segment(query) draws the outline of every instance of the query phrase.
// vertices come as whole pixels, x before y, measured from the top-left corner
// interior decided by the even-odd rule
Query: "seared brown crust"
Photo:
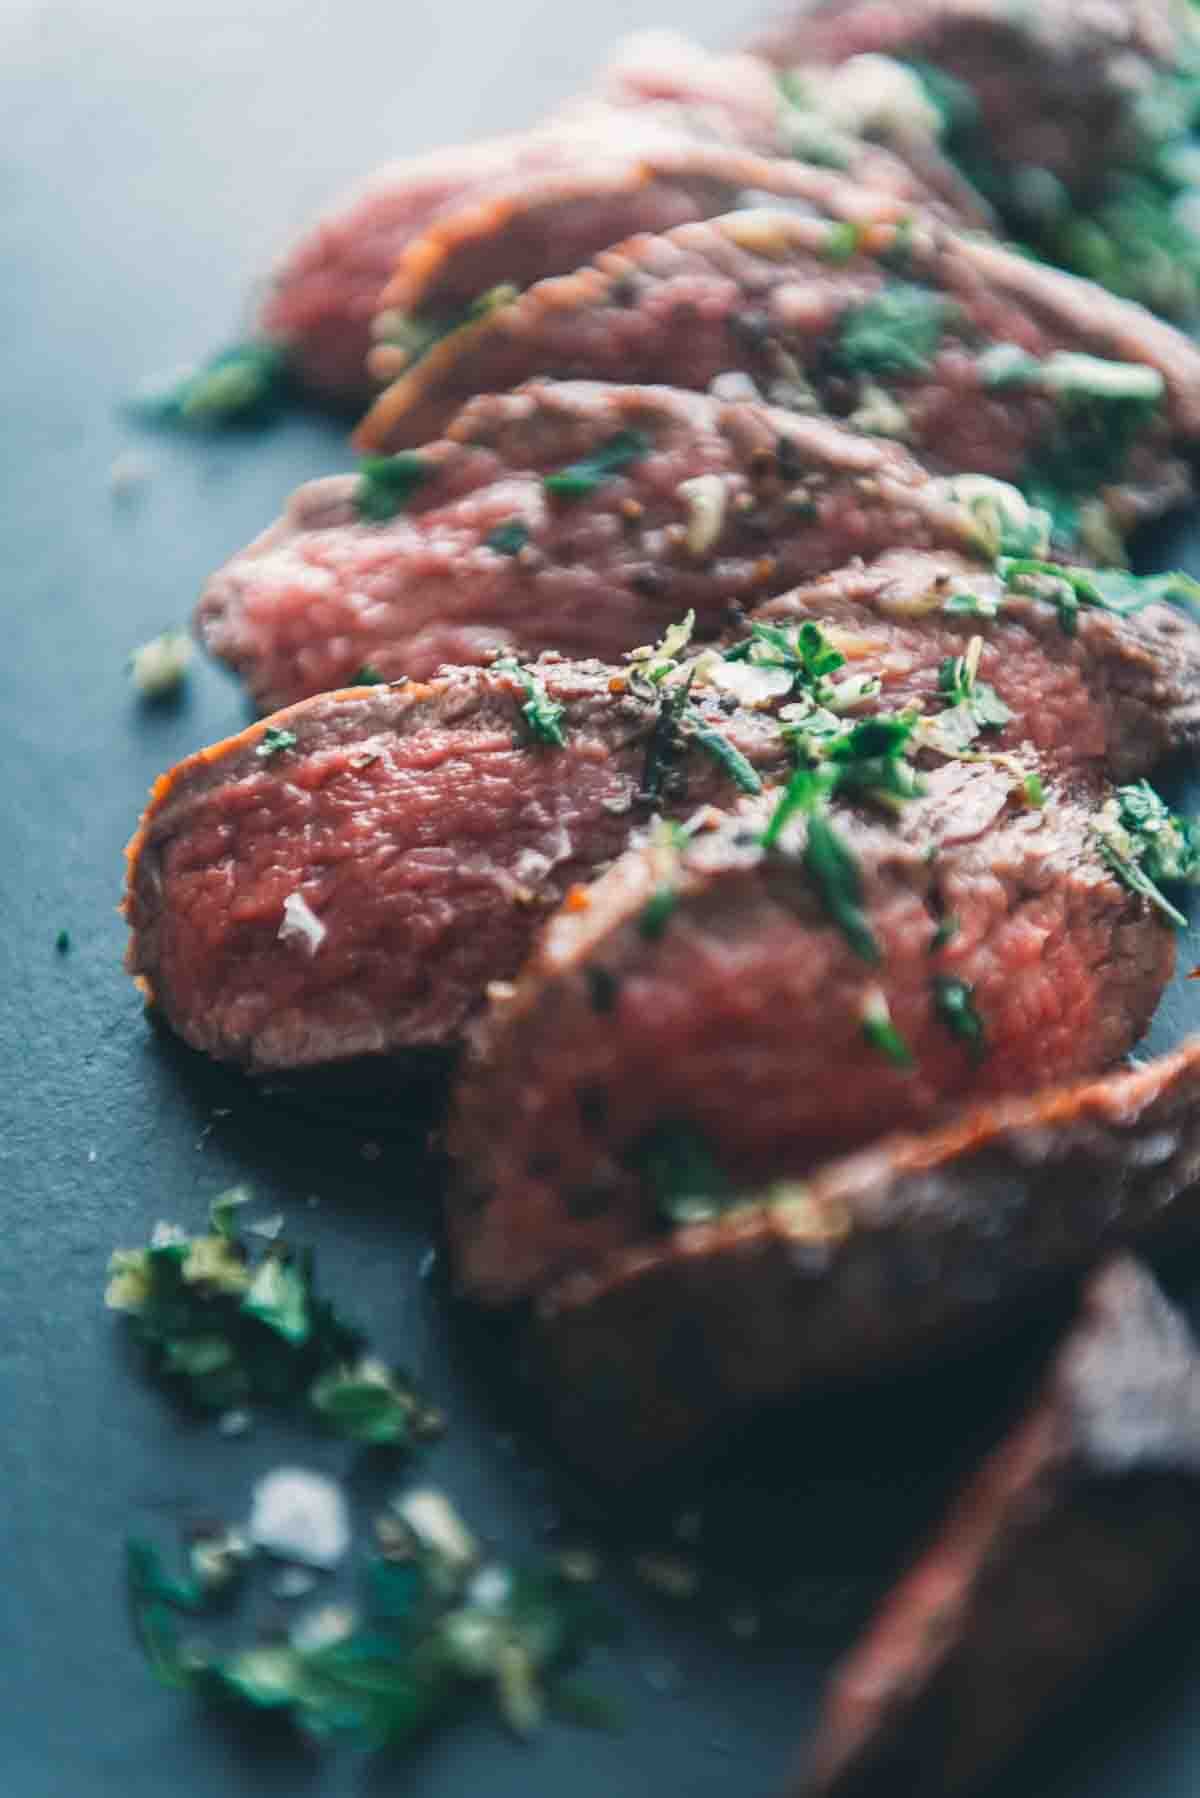
[[[645,1153],[661,1128],[695,1134],[735,1189],[800,1170],[906,1122],[929,1123],[949,1104],[1020,1091],[1109,1067],[1144,1031],[1173,966],[1173,931],[1120,885],[1100,857],[1090,825],[1100,794],[1053,792],[1044,812],[1024,811],[1012,773],[988,764],[950,764],[928,775],[929,796],[909,802],[895,825],[849,807],[836,810],[836,827],[857,866],[863,914],[875,935],[875,962],[833,916],[805,859],[806,826],[797,822],[780,855],[760,847],[761,816],[674,851],[631,850],[592,888],[587,908],[552,920],[515,988],[480,1021],[457,1094],[449,1142],[461,1170],[447,1213],[462,1285],[488,1301],[505,1301],[652,1232],[656,1208]],[[981,1055],[946,1023],[941,981],[969,983],[988,1046]],[[913,1059],[899,1067],[868,1040],[862,1019],[881,995]],[[648,906],[667,891],[665,916],[648,925]],[[958,922],[948,942],[938,926],[944,915]]]
[[[321,695],[187,759],[159,781],[129,850],[125,913],[132,930],[126,962],[175,1030],[195,1047],[259,1073],[452,1044],[489,983],[516,973],[545,914],[622,849],[650,812],[636,797],[659,708],[653,694],[633,692],[624,676],[601,664],[546,661],[537,668],[548,702],[562,706],[562,747],[532,741],[521,713],[526,689],[510,670],[454,669],[433,681]],[[785,770],[789,753],[772,721],[696,693],[696,711],[768,778]],[[657,802],[670,815],[734,797],[736,789],[717,763],[683,740],[674,773]],[[283,907],[300,893],[320,940],[307,942]],[[269,731],[284,747],[261,755]]]
[[[1048,1709],[1064,1700],[1114,1647],[1200,1571],[1200,1357],[1185,1321],[1136,1262],[1118,1259],[1090,1280],[1077,1321],[1063,1342],[1034,1404],[961,1493],[944,1522],[830,1681],[805,1773],[794,1790],[805,1798],[891,1798],[901,1792],[944,1798],[973,1788],[1017,1747]]]
[[[556,1430],[576,1460],[609,1477],[663,1462],[748,1407],[823,1384],[870,1377],[950,1351],[969,1336],[1001,1324],[1055,1281],[1083,1270],[1111,1248],[1195,1228],[1200,1211],[1200,1038],[1139,1070],[972,1109],[930,1133],[894,1136],[721,1218],[645,1241],[562,1281],[539,1300],[537,1357]]]
[[[827,409],[848,411],[862,428],[895,430],[893,417],[877,426],[857,382],[838,372],[837,349],[843,318],[894,280],[898,262],[905,280],[935,290],[950,306],[940,345],[924,368],[882,381],[903,410],[903,427],[914,450],[936,466],[1016,478],[1060,428],[1058,403],[1031,387],[991,386],[980,368],[979,349],[990,341],[1014,343],[1039,358],[1063,349],[1148,365],[1161,375],[1165,388],[1162,415],[1145,426],[1103,496],[1122,524],[1178,501],[1188,482],[1171,446],[1200,435],[1200,349],[1142,308],[978,237],[956,233],[926,218],[897,226],[892,205],[864,192],[856,250],[847,257],[843,227],[823,219],[755,209],[626,243],[569,276],[538,283],[519,298],[445,338],[380,396],[356,434],[360,448],[393,448],[435,435],[456,408],[476,392],[505,390],[534,375],[668,382],[680,388],[702,389],[730,370],[747,374],[768,394],[795,392],[797,376],[810,383]]]

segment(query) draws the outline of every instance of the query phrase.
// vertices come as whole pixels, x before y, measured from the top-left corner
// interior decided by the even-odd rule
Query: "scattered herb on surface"
[[[56,952],[60,955],[66,955],[70,950],[72,945],[70,933],[65,927],[57,932],[54,945]]]
[[[836,221],[829,225],[823,252],[825,259],[834,263],[843,263],[849,261],[858,249],[861,235],[858,227],[850,221]]]
[[[365,458],[359,463],[359,476],[353,495],[353,502],[359,518],[371,522],[386,522],[401,513],[417,489],[433,473],[429,464],[423,457],[411,452],[403,452],[390,456],[373,456]]]
[[[714,761],[742,792],[756,795],[764,789],[760,776],[742,752],[717,728],[709,723],[698,709],[691,705],[685,705],[682,716],[683,725],[686,736]]]
[[[933,290],[911,283],[893,282],[844,313],[838,331],[837,355],[842,364],[853,371],[883,376],[924,373],[928,369],[944,334],[957,312],[953,303]]]
[[[522,664],[515,657],[507,656],[496,659],[491,665],[494,671],[513,675],[526,696],[521,712],[528,728],[529,737],[537,743],[560,748],[567,746],[562,721],[565,716],[565,706],[551,700],[542,680],[532,669]]]
[[[974,1059],[980,1059],[986,1052],[986,1040],[983,1022],[975,1005],[973,984],[953,976],[937,975],[933,983],[935,1006],[943,1022],[952,1035],[965,1043]]]
[[[881,988],[870,989],[864,1000],[861,1013],[863,1034],[867,1042],[899,1068],[910,1068],[915,1064],[912,1051],[902,1035],[893,1024],[886,996]]]
[[[265,760],[294,747],[298,740],[296,733],[288,729],[268,725],[255,749],[255,756]]]
[[[704,1221],[717,1216],[734,1202],[734,1194],[727,1176],[720,1169],[701,1130],[687,1122],[663,1122],[640,1139],[629,1159],[648,1184],[663,1220],[674,1227]]]
[[[854,953],[872,966],[882,961],[882,953],[862,908],[863,891],[860,863],[825,811],[817,810],[810,813],[803,861],[822,898],[826,911],[842,933]]]
[[[379,670],[369,663],[364,663],[352,676],[349,684],[353,686],[385,684],[387,679]]]
[[[108,1307],[127,1314],[132,1334],[145,1350],[152,1371],[200,1409],[222,1411],[251,1401],[301,1407],[335,1433],[359,1441],[403,1445],[428,1432],[430,1417],[408,1382],[363,1355],[364,1333],[343,1320],[315,1288],[312,1254],[294,1254],[281,1242],[271,1242],[256,1262],[234,1224],[235,1210],[247,1201],[246,1189],[237,1188],[213,1201],[209,1233],[193,1238],[174,1226],[159,1225],[146,1249],[115,1251],[109,1263]]]
[[[643,803],[653,805],[659,801],[678,757],[681,741],[680,723],[690,695],[691,681],[690,675],[687,681],[671,686],[663,686],[654,724],[648,738],[642,773],[639,797]]]
[[[530,533],[528,526],[521,519],[513,518],[498,524],[485,537],[485,545],[496,553],[509,557],[516,557],[529,541]]]
[[[204,363],[163,383],[152,383],[132,400],[132,414],[146,422],[172,428],[197,430],[263,426],[275,420],[295,394],[295,384],[289,354],[282,345],[266,341],[251,341],[219,351]]]
[[[274,1713],[319,1742],[344,1737],[374,1748],[398,1748],[460,1716],[472,1693],[491,1692],[503,1722],[521,1738],[537,1730],[559,1680],[595,1645],[612,1637],[611,1625],[590,1595],[553,1566],[523,1568],[485,1559],[440,1493],[421,1492],[401,1502],[379,1524],[386,1551],[366,1564],[359,1607],[335,1607],[226,1655],[180,1637],[178,1614],[201,1615],[210,1608],[211,1593],[195,1578],[177,1581],[165,1575],[154,1547],[136,1539],[126,1547],[126,1581],[134,1629],[154,1675],[164,1684],[227,1710]]]
[[[677,895],[673,887],[664,883],[657,887],[639,915],[637,927],[640,935],[648,941],[657,941],[663,936],[677,904]]]
[[[589,496],[607,480],[648,455],[651,448],[650,440],[644,433],[636,430],[627,430],[619,433],[592,455],[544,477],[543,483],[547,491],[560,498],[573,499]]]
[[[948,945],[958,934],[961,926],[956,914],[947,913],[940,919],[930,941],[930,953],[936,953]]]
[[[1046,798],[1044,784],[1039,775],[1035,773],[1031,773],[1025,776],[1022,785],[1023,796],[1026,804],[1032,809],[1040,809],[1044,807]]]
[[[1200,833],[1195,822],[1173,812],[1145,780],[1118,788],[1101,809],[1092,826],[1105,860],[1127,887],[1140,894],[1179,927],[1185,927],[1188,919],[1161,892],[1161,884],[1200,884]]]
[[[1121,617],[1134,615],[1153,602],[1176,602],[1195,608],[1200,602],[1200,582],[1180,571],[1140,577],[1118,569],[1098,570],[1036,559],[1001,557],[995,563],[997,574],[1009,589],[1027,590],[1057,606],[1061,626],[1068,635],[1075,633],[1080,608],[1100,609]]]
[[[657,687],[679,672],[681,656],[691,643],[695,625],[695,611],[690,609],[682,620],[668,627],[661,640],[656,644],[634,648],[625,658],[630,668],[631,677]]]
[[[971,637],[964,655],[945,659],[939,668],[939,691],[947,697],[947,709],[931,719],[926,734],[935,746],[955,751],[967,747],[982,731],[1000,729],[1012,720],[1013,712],[999,697],[992,686],[978,679],[978,667],[983,645],[982,637]]]

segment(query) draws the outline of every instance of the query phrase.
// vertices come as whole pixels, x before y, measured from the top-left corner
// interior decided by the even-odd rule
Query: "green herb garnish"
[[[164,385],[152,387],[132,401],[132,412],[144,421],[173,428],[197,430],[263,426],[275,419],[294,395],[295,385],[288,351],[278,343],[253,341],[219,351],[201,366]]]
[[[364,663],[352,676],[349,684],[353,686],[385,684],[387,679],[379,670],[369,663]]]
[[[1057,606],[1061,626],[1067,634],[1074,634],[1080,608],[1101,609],[1119,617],[1133,616],[1150,604],[1172,601],[1194,607],[1200,604],[1200,582],[1180,571],[1140,577],[1121,570],[1096,570],[1034,559],[1001,556],[995,563],[996,572],[1009,589],[1025,589]]]
[[[844,263],[851,259],[858,249],[861,235],[859,227],[848,221],[836,221],[828,226],[825,244],[822,252],[826,260],[835,263]]]
[[[882,959],[882,953],[862,908],[863,895],[861,869],[857,859],[824,811],[813,811],[808,819],[808,835],[803,857],[804,864],[820,894],[829,916],[842,932],[852,950],[864,961],[876,966]]]
[[[301,1407],[331,1430],[355,1440],[406,1444],[422,1431],[426,1414],[408,1383],[373,1361],[362,1360],[363,1332],[345,1322],[316,1291],[311,1253],[293,1254],[281,1244],[271,1244],[256,1263],[234,1227],[234,1210],[248,1198],[242,1188],[217,1198],[210,1211],[210,1233],[193,1238],[173,1227],[159,1226],[148,1249],[115,1251],[110,1261],[106,1304],[128,1316],[133,1335],[145,1351],[151,1370],[191,1403],[205,1410],[222,1410],[252,1402]],[[356,1407],[350,1393],[371,1385],[371,1400]]]
[[[562,723],[566,708],[561,704],[551,700],[541,679],[532,669],[519,663],[514,657],[501,657],[491,664],[494,671],[513,675],[527,697],[520,709],[528,727],[529,736],[534,742],[561,748],[566,747],[566,738]]]
[[[681,741],[680,726],[684,711],[688,707],[692,678],[690,674],[686,681],[662,688],[657,714],[648,740],[638,798],[645,804],[656,804],[660,798],[677,759]]]
[[[529,541],[530,533],[528,526],[520,519],[514,518],[503,522],[492,529],[485,538],[485,545],[496,553],[509,557],[516,557]]]
[[[727,1176],[721,1171],[702,1132],[688,1122],[662,1122],[640,1140],[630,1156],[631,1163],[647,1182],[664,1222],[680,1226],[712,1219],[730,1206],[734,1196]]]
[[[286,728],[268,726],[255,748],[255,756],[265,760],[294,747],[298,740],[296,733]]]
[[[933,981],[934,1001],[939,1014],[950,1033],[966,1044],[973,1058],[980,1059],[987,1052],[984,1025],[974,1001],[974,989],[971,983],[954,976],[937,975]]]
[[[945,659],[939,670],[939,689],[949,700],[948,708],[932,720],[936,745],[953,751],[964,748],[984,730],[998,730],[1011,721],[1014,714],[990,685],[977,679],[977,671],[983,645],[981,637],[972,637],[963,655]]]
[[[862,1009],[862,1031],[867,1042],[900,1068],[911,1068],[914,1064],[914,1057],[908,1044],[893,1024],[886,996],[880,988],[874,988],[865,998]]]
[[[1188,919],[1162,893],[1161,884],[1200,884],[1200,833],[1195,822],[1173,812],[1145,780],[1118,788],[1091,825],[1106,862],[1129,889],[1141,895],[1179,927],[1185,927]]]
[[[587,497],[607,480],[648,455],[651,448],[650,439],[641,431],[627,430],[619,433],[592,455],[544,477],[543,483],[547,491],[560,498],[571,499]]]
[[[1024,777],[1022,784],[1022,792],[1026,805],[1033,809],[1042,809],[1045,804],[1045,792],[1044,785],[1039,775],[1035,773],[1030,773]]]
[[[951,942],[961,929],[960,922],[955,914],[949,913],[941,918],[931,938],[929,948],[930,953],[937,953]]]
[[[370,522],[386,522],[402,512],[415,491],[432,473],[429,463],[422,457],[409,451],[390,456],[376,456],[365,458],[359,463],[359,478],[353,494],[353,502],[359,517]]]
[[[701,712],[693,705],[685,705],[682,716],[686,736],[714,761],[742,792],[756,795],[763,790],[761,778],[743,753],[718,729],[707,722]]]
[[[653,893],[639,915],[637,927],[640,935],[648,941],[657,941],[662,937],[678,903],[677,895],[673,887],[662,883]]]
[[[459,1716],[472,1693],[491,1690],[505,1725],[522,1737],[535,1731],[558,1681],[593,1646],[611,1635],[611,1627],[587,1593],[554,1568],[521,1568],[483,1559],[464,1531],[465,1555],[407,1525],[404,1502],[385,1520],[390,1557],[372,1559],[366,1566],[361,1605],[320,1640],[300,1630],[259,1640],[225,1655],[180,1638],[176,1613],[199,1614],[209,1609],[209,1594],[196,1580],[171,1581],[150,1544],[131,1540],[126,1549],[126,1581],[135,1633],[158,1680],[227,1710],[275,1713],[320,1742],[343,1736],[374,1748],[399,1748]],[[412,1495],[426,1507],[436,1494]]]
[[[64,928],[59,930],[55,938],[55,950],[60,955],[66,955],[70,950],[72,945],[69,931]]]
[[[945,332],[958,310],[951,301],[927,288],[911,283],[890,282],[868,299],[844,312],[839,328],[836,354],[843,365],[852,371],[880,376],[926,373]]]

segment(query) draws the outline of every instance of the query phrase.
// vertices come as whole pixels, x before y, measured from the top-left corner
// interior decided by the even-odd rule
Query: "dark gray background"
[[[387,1355],[417,1365],[452,1417],[451,1433],[419,1470],[453,1489],[480,1530],[511,1548],[535,1543],[566,1508],[618,1542],[654,1538],[672,1503],[640,1500],[632,1523],[615,1502],[572,1493],[529,1437],[502,1374],[503,1344],[484,1340],[416,1270],[430,1243],[430,1177],[421,1153],[422,1119],[344,1121],[286,1093],[267,1100],[155,1034],[120,969],[119,856],[152,777],[186,752],[237,727],[246,714],[234,685],[202,666],[178,708],[139,709],[123,671],[130,646],[185,617],[205,573],[271,519],[296,481],[346,463],[334,429],[297,421],[259,439],[196,443],[137,437],[117,405],[140,379],[236,334],[268,256],[328,197],[386,155],[524,121],[584,81],[609,43],[639,20],[633,0],[598,9],[521,0],[490,8],[457,0],[168,0],[5,0],[0,12],[0,309],[0,413],[3,417],[0,922],[0,1790],[6,1798],[229,1798],[242,1793],[556,1794],[766,1794],[776,1787],[810,1715],[818,1677],[974,1440],[1022,1389],[1014,1350],[882,1398],[781,1416],[725,1458],[704,1487],[706,1599],[682,1612],[646,1595],[611,1550],[610,1602],[627,1616],[626,1640],[594,1679],[624,1700],[624,1733],[606,1738],[553,1727],[532,1748],[517,1747],[482,1718],[391,1769],[249,1743],[152,1685],[127,1634],[119,1580],[120,1540],[130,1527],[153,1529],[164,1541],[196,1514],[243,1516],[251,1481],[283,1458],[345,1473],[363,1519],[390,1481],[343,1449],[265,1425],[237,1443],[179,1419],[143,1382],[100,1298],[109,1248],[143,1241],[159,1216],[198,1226],[212,1194],[243,1178],[320,1250],[327,1285],[354,1305]],[[1200,1747],[1194,1666],[1161,1632],[1086,1709],[1045,1741],[1005,1791],[1149,1798],[1194,1791]],[[655,17],[720,42],[740,21],[713,0],[659,0]],[[153,458],[150,482],[124,501],[109,490],[112,458],[132,446]],[[754,1645],[736,1643],[721,1616],[739,1592],[755,1593],[765,1621]],[[1188,1008],[1182,987],[1153,1033],[1160,1046],[1180,1035]]]

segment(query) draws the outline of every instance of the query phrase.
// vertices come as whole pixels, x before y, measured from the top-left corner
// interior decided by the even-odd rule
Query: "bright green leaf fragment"
[[[857,859],[826,813],[817,810],[809,818],[807,839],[803,860],[831,919],[837,926],[856,955],[869,964],[876,965],[882,960],[882,953],[862,908],[863,895],[861,869]]]
[[[422,457],[410,452],[404,452],[391,456],[366,457],[359,463],[359,477],[352,500],[360,518],[370,522],[386,522],[403,511],[415,491],[433,473],[429,463]]]
[[[541,679],[532,669],[519,663],[514,657],[501,657],[491,664],[494,671],[512,675],[527,696],[521,708],[531,739],[535,742],[559,748],[566,748],[566,738],[562,723],[566,708],[560,703],[551,700]]]
[[[352,686],[386,684],[386,677],[370,663],[364,663],[352,676],[349,683]]]
[[[273,421],[294,395],[295,384],[288,350],[279,344],[265,341],[251,341],[220,351],[203,364],[163,383],[152,384],[131,402],[134,415],[146,422],[177,429],[208,430],[261,426]]]
[[[485,545],[496,553],[510,557],[516,557],[529,541],[530,535],[529,528],[522,520],[514,518],[503,522],[492,529],[485,538]]]
[[[1035,773],[1029,773],[1022,782],[1022,790],[1025,803],[1032,809],[1042,809],[1045,804],[1045,792],[1044,785],[1039,775]]]
[[[71,939],[69,931],[64,928],[58,931],[55,940],[55,949],[58,954],[63,955],[67,954],[71,948]]]
[[[1127,887],[1140,894],[1179,927],[1185,927],[1188,919],[1161,892],[1161,884],[1200,884],[1200,829],[1194,821],[1173,812],[1145,780],[1119,788],[1101,809],[1092,826],[1105,860]]]
[[[975,1060],[986,1054],[986,1041],[984,1023],[975,1005],[973,984],[956,977],[940,975],[935,977],[933,984],[935,1007],[949,1032],[965,1044]]]
[[[741,751],[717,728],[709,724],[698,709],[689,705],[683,709],[683,722],[685,733],[731,780],[744,793],[759,794],[763,789],[761,777]]]
[[[589,1595],[555,1569],[483,1561],[473,1540],[458,1526],[454,1539],[468,1543],[466,1554],[451,1553],[452,1541],[408,1523],[443,1516],[454,1526],[458,1519],[437,1493],[414,1493],[379,1522],[390,1557],[376,1558],[366,1567],[361,1606],[335,1614],[320,1638],[300,1627],[225,1654],[180,1640],[176,1613],[206,1610],[208,1593],[165,1576],[155,1551],[143,1542],[128,1543],[126,1577],[134,1628],[152,1670],[162,1682],[228,1710],[275,1713],[321,1743],[343,1736],[371,1748],[399,1748],[463,1715],[472,1696],[490,1692],[503,1721],[520,1736],[535,1729],[561,1681],[593,1646],[611,1637],[612,1626]]]
[[[1122,617],[1135,615],[1151,603],[1173,602],[1192,607],[1200,606],[1200,583],[1182,571],[1140,577],[1119,569],[1098,570],[1033,559],[1001,556],[996,560],[995,571],[1009,589],[1026,590],[1058,607],[1060,623],[1067,634],[1074,634],[1080,609],[1099,609]]]
[[[643,804],[654,805],[658,803],[673,772],[681,747],[681,724],[685,710],[688,706],[693,677],[691,672],[684,681],[671,685],[663,685],[657,713],[646,747],[639,796]]]
[[[983,645],[982,637],[972,637],[963,655],[945,659],[939,670],[939,688],[949,702],[946,710],[932,719],[926,738],[936,747],[954,753],[966,747],[983,731],[1002,729],[1014,715],[989,684],[979,680],[977,672]]]
[[[193,1406],[214,1412],[253,1402],[299,1409],[334,1432],[354,1440],[402,1445],[421,1430],[423,1411],[407,1382],[375,1361],[363,1359],[364,1333],[342,1319],[316,1289],[311,1253],[292,1254],[281,1242],[271,1242],[254,1261],[248,1242],[236,1233],[236,1215],[250,1200],[248,1189],[235,1187],[212,1202],[210,1232],[193,1238],[173,1226],[158,1226],[147,1249],[116,1251],[110,1259],[106,1304],[126,1314],[131,1332],[145,1352],[150,1370]]]
[[[881,988],[874,988],[866,997],[862,1010],[862,1031],[867,1042],[898,1067],[906,1069],[914,1066],[914,1057],[908,1044],[892,1022],[887,999]]]
[[[690,1123],[672,1121],[659,1124],[639,1141],[629,1159],[646,1182],[664,1221],[677,1227],[715,1218],[737,1201],[727,1175],[718,1166],[703,1133]]]
[[[882,376],[926,373],[946,331],[958,313],[954,303],[930,289],[912,283],[892,282],[868,299],[848,309],[842,318],[838,335],[837,354],[842,364],[852,371]]]
[[[860,229],[850,221],[839,221],[830,224],[828,228],[823,253],[826,260],[836,263],[844,263],[853,256],[858,248],[860,239]]]
[[[674,888],[667,884],[661,884],[654,892],[640,913],[637,926],[640,936],[649,941],[657,941],[662,937],[676,908],[678,901]]]
[[[268,725],[255,749],[256,756],[265,760],[294,747],[298,740],[296,733],[288,729]]]
[[[548,492],[560,498],[573,499],[589,496],[607,480],[648,455],[652,446],[645,433],[635,430],[627,430],[619,433],[592,455],[544,477],[544,485]]]

